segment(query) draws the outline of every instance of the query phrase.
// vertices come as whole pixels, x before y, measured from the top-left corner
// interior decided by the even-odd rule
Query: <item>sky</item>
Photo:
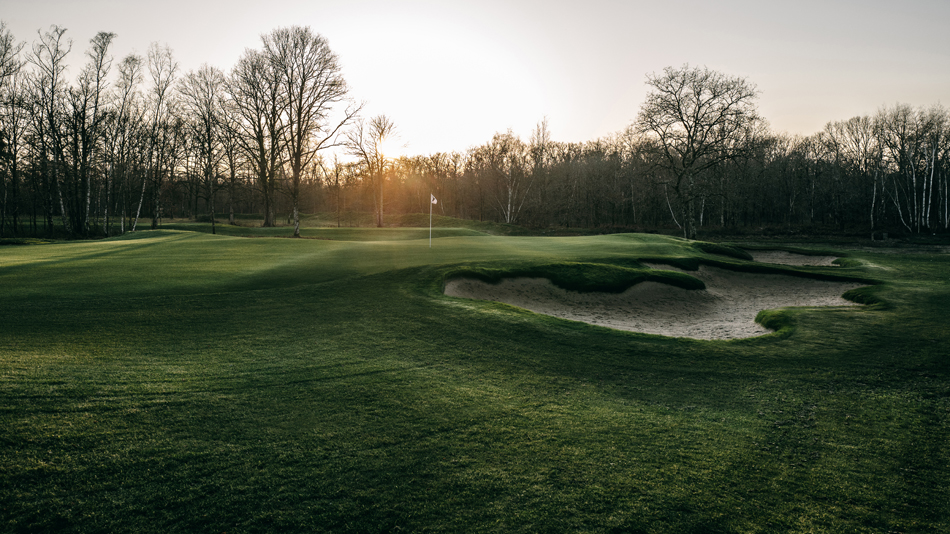
[[[774,131],[808,135],[821,130],[827,122],[875,113],[880,107],[903,103],[918,107],[950,103],[950,3],[946,0],[717,0],[622,0],[548,1],[522,0],[161,0],[0,0],[0,17],[19,41],[34,42],[38,31],[55,24],[65,28],[74,45],[68,61],[77,74],[90,40],[99,30],[117,33],[111,52],[117,62],[131,52],[145,55],[152,41],[171,47],[182,74],[207,63],[229,72],[246,48],[260,48],[260,36],[280,27],[302,25],[324,36],[339,57],[352,100],[365,103],[363,116],[388,115],[395,123],[408,155],[465,150],[490,141],[493,134],[510,129],[527,141],[536,125],[545,118],[554,141],[587,142],[622,131],[634,121],[647,92],[646,76],[669,67],[700,66],[747,79],[759,89],[758,108]]]

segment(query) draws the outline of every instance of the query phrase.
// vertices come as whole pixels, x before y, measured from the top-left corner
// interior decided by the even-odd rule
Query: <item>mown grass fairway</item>
[[[583,237],[502,237],[444,230],[430,249],[421,229],[387,230],[369,240],[351,237],[358,229],[342,229],[348,240],[247,238],[172,230],[145,232],[106,241],[0,247],[0,532],[946,532],[950,510],[950,328],[946,316],[950,289],[950,258],[945,254],[890,254],[850,251],[845,267],[801,267],[798,271],[882,281],[861,296],[881,304],[853,309],[793,309],[769,314],[775,324],[792,326],[775,335],[735,342],[705,342],[625,333],[536,315],[504,305],[447,298],[440,293],[444,276],[462,270],[480,272],[572,263],[635,266],[639,258],[682,264],[703,260],[750,267],[744,259],[707,253],[681,239],[631,234]],[[561,269],[568,282],[579,276],[571,265]]]

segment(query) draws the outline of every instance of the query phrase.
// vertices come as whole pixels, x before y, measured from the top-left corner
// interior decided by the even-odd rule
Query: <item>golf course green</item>
[[[767,247],[842,257],[835,266],[786,266],[753,262],[745,248],[642,233],[565,237],[499,236],[474,228],[434,227],[430,248],[429,228],[305,228],[300,239],[287,239],[288,230],[246,228],[182,224],[103,240],[0,245],[0,532],[670,532],[947,532],[950,512],[950,254],[934,250],[858,248],[839,243]],[[462,276],[492,281],[521,276],[548,278],[565,290],[618,292],[646,280],[698,291],[704,286],[689,273],[700,267],[864,283],[846,296],[864,306],[786,308],[761,312],[757,320],[775,333],[741,340],[709,341],[627,332],[542,315],[499,303],[443,295],[445,281]],[[679,268],[662,272],[646,264]]]

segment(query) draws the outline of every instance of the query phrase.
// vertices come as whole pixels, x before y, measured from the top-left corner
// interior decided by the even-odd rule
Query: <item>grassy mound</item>
[[[702,252],[715,255],[721,255],[742,260],[752,261],[753,257],[747,251],[735,246],[725,244],[697,241],[693,241],[693,247]]]
[[[499,267],[483,266],[479,267],[469,266],[454,268],[446,273],[445,279],[462,278],[472,278],[491,283],[497,283],[506,278],[516,278],[521,277],[549,279],[556,286],[570,291],[620,293],[641,282],[654,281],[686,289],[705,289],[704,282],[681,272],[626,267],[616,265],[597,263],[566,262],[561,263]]]

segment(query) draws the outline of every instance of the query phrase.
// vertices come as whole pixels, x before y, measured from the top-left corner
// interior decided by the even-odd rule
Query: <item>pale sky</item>
[[[34,42],[37,30],[55,24],[65,27],[74,44],[68,62],[76,68],[84,62],[89,40],[100,30],[117,33],[112,50],[116,62],[132,51],[144,55],[152,41],[170,45],[183,73],[207,63],[229,72],[246,47],[260,48],[260,35],[282,26],[305,25],[325,36],[340,59],[353,99],[366,102],[364,116],[386,114],[395,122],[410,155],[425,155],[440,151],[464,151],[510,128],[527,141],[534,126],[546,116],[554,141],[589,141],[620,131],[633,122],[646,93],[645,76],[669,66],[702,66],[747,79],[760,89],[759,110],[777,132],[813,134],[830,121],[875,113],[881,106],[905,103],[915,106],[950,105],[950,0],[801,0],[780,2],[763,0],[569,1],[499,0],[352,0],[0,0],[0,15],[19,41]]]

